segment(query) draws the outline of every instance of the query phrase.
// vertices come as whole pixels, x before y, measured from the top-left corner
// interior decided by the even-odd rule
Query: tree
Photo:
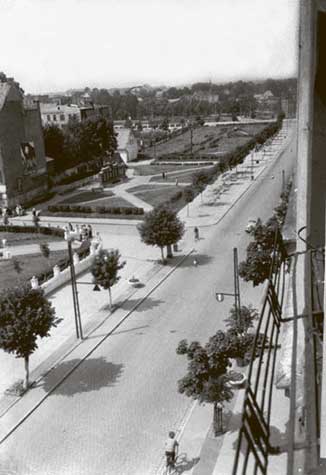
[[[245,306],[240,306],[240,317],[234,304],[230,310],[230,314],[228,318],[225,319],[226,325],[230,330],[234,330],[237,335],[244,335],[248,333],[248,330],[254,326],[253,323],[258,317],[258,313],[256,309],[251,306],[253,305]]]
[[[146,244],[159,247],[161,251],[162,262],[165,262],[163,250],[165,246],[176,244],[182,237],[185,230],[184,225],[177,216],[177,215],[172,209],[165,205],[161,205],[145,215],[145,218],[138,228],[142,241]]]
[[[191,187],[185,187],[183,190],[183,195],[184,199],[187,204],[187,215],[189,218],[189,203],[193,201],[195,194]]]
[[[91,272],[94,278],[95,283],[100,286],[109,291],[109,307],[112,311],[112,297],[111,288],[120,280],[120,276],[118,276],[118,271],[124,267],[126,263],[125,261],[120,261],[121,256],[118,250],[114,250],[110,251],[106,250],[101,250],[96,256],[94,260],[91,268]]]
[[[218,403],[232,400],[233,394],[228,383],[228,379],[226,375],[228,366],[230,366],[229,353],[229,347],[230,343],[228,335],[222,331],[218,331],[214,336],[210,338],[207,344],[203,347],[200,343],[195,341],[189,344],[184,340],[180,341],[176,351],[180,355],[186,355],[188,359],[188,368],[187,373],[183,378],[178,381],[178,391],[202,403],[212,403],[214,408],[213,424],[215,435],[219,430],[217,423],[217,415]]]
[[[42,289],[32,289],[28,286],[23,286],[3,291],[0,295],[0,348],[9,353],[13,353],[19,358],[24,358],[25,366],[25,376],[24,387],[27,389],[29,385],[29,356],[38,348],[37,339],[49,336],[51,328],[57,326],[62,319],[55,316],[55,310],[52,305],[45,296]]]
[[[48,259],[50,255],[50,251],[49,244],[46,242],[41,242],[39,245],[42,256]]]
[[[286,253],[277,218],[274,216],[267,221],[266,224],[262,224],[260,220],[257,221],[257,224],[253,232],[254,241],[247,246],[247,255],[246,260],[240,263],[239,268],[239,275],[246,281],[252,281],[253,285],[256,286],[262,283],[271,276],[271,272],[275,272],[276,268],[275,266],[272,270],[273,260],[274,248],[278,247],[280,252],[280,257],[282,261],[286,259]]]
[[[204,190],[206,186],[210,181],[211,180],[211,176],[204,171],[200,171],[192,175],[192,183],[194,187],[198,189],[198,190],[201,195],[201,201],[202,199],[202,193]]]
[[[46,155],[54,159],[55,168],[57,172],[63,170],[65,166],[65,159],[66,161],[64,146],[65,148],[65,136],[62,130],[58,126],[50,124],[52,125],[46,125],[43,129],[44,143]]]
[[[166,118],[165,117],[160,125],[160,128],[166,132],[170,131],[169,130],[169,120]]]

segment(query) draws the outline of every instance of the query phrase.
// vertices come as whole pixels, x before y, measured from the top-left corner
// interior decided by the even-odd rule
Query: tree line
[[[76,120],[70,120],[67,126],[62,129],[55,125],[46,125],[43,130],[46,155],[54,159],[55,172],[59,173],[67,169],[86,162],[95,168],[99,168],[105,158],[111,157],[117,147],[116,135],[113,128],[113,123],[107,119],[102,117],[95,120],[90,119],[80,122]]]
[[[120,92],[118,89],[112,92],[104,88],[86,88],[80,94],[87,91],[93,103],[110,106],[112,120],[125,120],[129,118],[136,120],[152,117],[165,116],[183,116],[219,114],[224,113],[232,114],[240,113],[246,115],[253,113],[257,108],[257,102],[253,95],[263,93],[268,90],[277,98],[296,97],[296,77],[287,79],[268,79],[264,81],[240,81],[217,84],[209,82],[198,82],[188,86],[163,88],[146,87],[138,88],[137,97],[131,89]],[[214,95],[218,96],[218,102],[212,102],[204,96]],[[180,99],[172,104],[169,99]]]

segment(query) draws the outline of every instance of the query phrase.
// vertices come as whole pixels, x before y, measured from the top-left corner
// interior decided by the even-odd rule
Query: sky
[[[17,80],[26,93],[40,93],[62,91],[72,88],[97,87],[110,88],[144,84],[174,86],[189,84],[199,81],[225,82],[231,80],[294,77],[297,70],[297,56],[298,0],[33,0],[0,0],[0,71]]]

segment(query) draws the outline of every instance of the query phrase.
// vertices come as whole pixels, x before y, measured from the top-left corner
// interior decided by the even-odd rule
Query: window
[[[47,115],[47,121],[50,122],[51,120],[51,116],[49,115]]]
[[[65,115],[64,114],[60,114],[60,121],[65,121]]]
[[[56,119],[57,119],[55,114],[53,114],[53,120],[56,121]]]

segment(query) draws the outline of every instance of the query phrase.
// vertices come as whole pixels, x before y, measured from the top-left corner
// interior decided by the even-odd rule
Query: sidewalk
[[[59,361],[63,361],[67,356],[81,362],[128,317],[139,304],[163,282],[192,251],[193,237],[191,228],[195,225],[200,228],[217,224],[249,188],[252,182],[248,173],[244,176],[243,170],[251,168],[251,158],[248,156],[238,173],[242,173],[242,179],[236,182],[232,180],[232,174],[224,178],[223,204],[219,204],[218,199],[213,207],[208,205],[216,188],[221,186],[221,179],[203,193],[203,204],[199,195],[191,205],[189,218],[185,208],[179,212],[180,218],[185,222],[187,230],[183,239],[179,245],[180,249],[166,267],[158,264],[159,250],[145,245],[135,236],[110,233],[102,235],[104,248],[118,247],[127,264],[121,273],[121,280],[113,289],[113,301],[118,307],[112,314],[109,313],[107,292],[96,292],[96,300],[92,293],[92,287],[80,284],[78,288],[84,335],[90,337],[81,342],[75,340],[75,333],[71,289],[70,285],[64,286],[51,296],[51,300],[64,320],[57,328],[51,331],[51,337],[39,342],[39,348],[31,358],[31,381],[36,381],[36,387],[21,398],[3,395],[0,401],[0,442],[30,414],[67,375],[60,374],[56,367]],[[229,475],[231,468],[230,458],[234,455],[233,443],[237,435],[237,430],[242,404],[239,390],[239,397],[234,400],[233,415],[229,421],[234,430],[225,434],[218,445],[207,428],[211,426],[212,414],[212,407],[195,405],[180,431],[182,451],[192,455],[193,461],[185,473],[191,473],[195,475]],[[8,370],[3,372],[0,384],[0,394],[18,379],[23,377],[23,361],[0,351],[0,367]],[[272,147],[274,153],[268,157],[259,159],[259,164],[254,164],[253,171],[255,180],[286,145]],[[108,220],[100,219],[68,218],[75,223],[108,224]],[[140,280],[144,287],[137,289],[129,287],[128,280],[133,274]],[[52,387],[42,387],[42,376],[51,371]],[[109,224],[134,226],[138,221],[110,220]],[[65,218],[43,217],[42,222],[63,223]],[[76,279],[85,283],[90,282],[90,273]],[[12,221],[30,221],[32,216],[26,216]],[[223,456],[216,454],[216,446],[224,448],[220,452]],[[223,473],[222,466],[227,470]]]

